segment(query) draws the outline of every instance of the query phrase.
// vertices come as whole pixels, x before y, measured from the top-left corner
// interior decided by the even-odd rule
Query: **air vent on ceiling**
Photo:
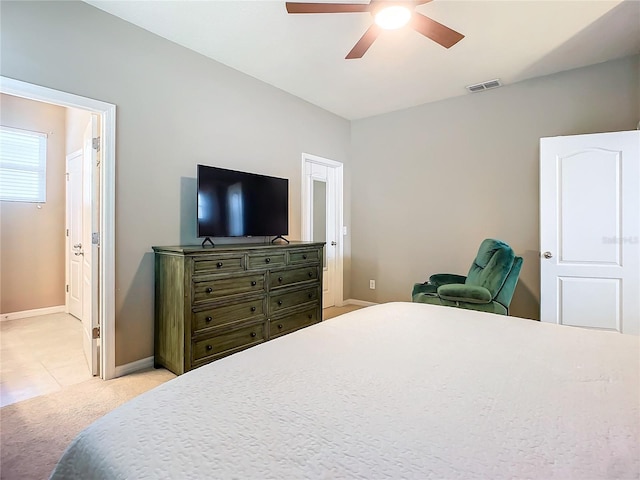
[[[469,92],[473,93],[482,91],[495,88],[502,86],[500,79],[492,80],[468,86],[466,87]]]

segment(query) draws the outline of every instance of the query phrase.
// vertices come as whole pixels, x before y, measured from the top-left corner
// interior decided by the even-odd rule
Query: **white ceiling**
[[[536,0],[532,1],[510,0],[436,0],[417,7],[417,11],[465,35],[464,39],[448,50],[408,28],[383,32],[362,59],[348,60],[343,59],[373,21],[369,13],[294,15],[287,14],[284,1],[264,0],[253,1],[239,0],[231,1],[87,0],[94,6],[299,97],[347,119],[361,118],[466,94],[465,86],[497,78],[505,84],[640,53],[640,0]],[[362,0],[344,1],[330,0],[334,3],[369,3]]]

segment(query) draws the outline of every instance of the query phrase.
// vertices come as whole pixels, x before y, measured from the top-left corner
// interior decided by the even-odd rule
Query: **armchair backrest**
[[[509,302],[505,304],[497,298],[500,294],[513,268],[516,256],[510,246],[501,241],[493,239],[485,239],[480,246],[476,257],[469,270],[465,284],[481,286],[489,290],[493,299],[508,307],[518,277],[519,271],[522,261],[520,257],[518,271],[515,276],[509,297]]]
[[[523,262],[523,257],[516,256],[512,267],[506,279],[504,284],[496,296],[494,300],[508,309],[512,299],[519,276]]]

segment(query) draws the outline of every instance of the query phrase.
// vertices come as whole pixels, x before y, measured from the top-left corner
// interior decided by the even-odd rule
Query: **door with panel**
[[[82,321],[83,310],[82,259],[81,251],[82,245],[83,218],[82,211],[82,171],[83,155],[81,150],[71,155],[67,156],[66,187],[67,217],[67,256],[68,260],[67,303],[68,312],[75,317]]]
[[[541,321],[559,324],[602,329],[634,334],[640,333],[640,161],[640,131],[543,138],[540,144],[540,213],[541,277]]]
[[[339,179],[337,163],[324,159],[304,155],[303,201],[306,211],[303,211],[303,240],[325,242],[323,261],[323,308],[333,306],[342,301],[339,291],[341,282],[338,282],[339,270],[338,262],[340,253],[340,206],[338,201]]]

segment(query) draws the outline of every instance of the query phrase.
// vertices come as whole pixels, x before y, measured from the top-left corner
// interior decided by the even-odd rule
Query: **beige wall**
[[[290,239],[300,239],[301,153],[305,152],[345,163],[345,182],[347,193],[350,174],[348,159],[350,126],[349,122],[284,92],[125,22],[82,2],[19,2],[1,1],[0,6],[0,69],[4,76],[112,103],[117,106],[116,191],[116,364],[121,365],[151,356],[153,352],[153,245],[192,244],[196,242],[195,186],[196,164],[200,163],[290,178]],[[349,198],[345,197],[345,222],[349,225]],[[345,250],[348,259],[350,250],[347,242]]]
[[[47,133],[46,202],[42,204],[15,202],[0,202],[0,242],[2,246],[0,254],[0,275],[2,279],[0,290],[0,313],[9,313],[61,305],[65,304],[65,124],[65,109],[60,107],[7,95],[0,95],[0,125]]]
[[[493,90],[352,122],[352,294],[354,298],[378,302],[409,299],[413,283],[426,280],[429,274],[439,272],[466,273],[482,239],[495,236],[508,242],[525,259],[521,277],[512,304],[512,314],[539,319],[539,160],[539,137],[635,129],[639,119],[639,60],[637,56],[527,81]],[[376,279],[377,290],[369,290],[369,279]]]

